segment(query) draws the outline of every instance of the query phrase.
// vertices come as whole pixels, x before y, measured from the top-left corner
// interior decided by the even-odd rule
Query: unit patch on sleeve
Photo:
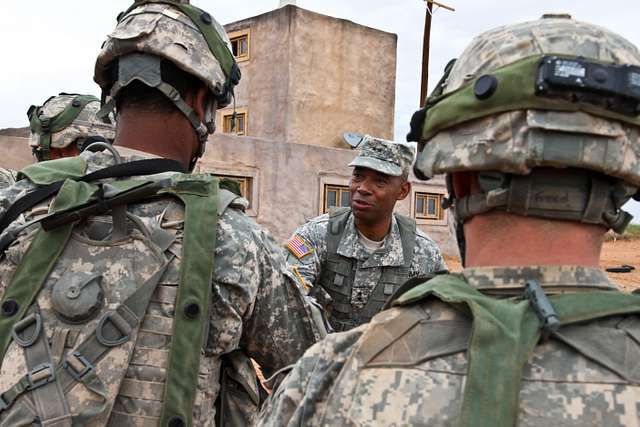
[[[308,244],[300,236],[296,235],[290,239],[287,245],[288,249],[299,259],[301,259],[312,252],[312,250]]]

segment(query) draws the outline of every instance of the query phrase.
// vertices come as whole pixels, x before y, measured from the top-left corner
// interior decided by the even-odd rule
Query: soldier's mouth
[[[352,201],[352,208],[355,209],[364,209],[368,208],[372,206],[372,204],[362,200],[355,199],[353,200]]]

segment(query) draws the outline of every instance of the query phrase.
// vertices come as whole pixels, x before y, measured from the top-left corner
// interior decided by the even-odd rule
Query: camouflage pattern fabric
[[[371,323],[344,333],[332,334],[306,352],[271,397],[261,412],[260,426],[307,425],[311,426],[348,425],[370,426],[387,425],[444,426],[455,425],[460,412],[468,363],[467,345],[471,324],[467,316],[436,299],[429,299],[414,305],[393,308],[377,315]],[[640,382],[636,373],[625,379],[610,367],[616,363],[626,372],[635,372],[640,365],[640,318],[636,316],[616,316],[570,327],[576,336],[595,337],[601,350],[617,363],[598,362],[585,356],[582,348],[575,349],[554,339],[540,341],[522,372],[523,381],[520,393],[518,426],[627,426],[640,424]],[[598,289],[616,289],[601,270],[571,266],[471,269],[462,270],[468,285],[501,293],[505,297],[522,297],[522,279],[537,279],[547,292],[582,292]],[[618,333],[619,342],[610,338]]]
[[[96,100],[95,102],[89,102],[76,118],[69,126],[62,130],[53,134],[51,138],[51,148],[64,148],[75,142],[78,138],[86,138],[92,136],[100,136],[112,141],[115,137],[115,128],[114,124],[107,124],[97,117],[97,114],[100,109],[100,102]],[[60,113],[72,102],[76,95],[69,95],[61,94],[47,101],[42,107],[42,114],[46,117],[54,117]],[[40,135],[32,132],[29,138],[29,145],[33,147],[38,147]]]
[[[387,175],[396,176],[407,175],[414,161],[415,153],[413,146],[407,144],[390,141],[365,135],[360,144],[361,148],[359,153],[348,166],[355,167],[363,167],[377,171]]]
[[[259,363],[266,376],[271,376],[279,369],[294,362],[319,336],[311,319],[299,284],[287,269],[282,250],[269,234],[232,204],[218,219],[217,245],[214,257],[213,292],[205,349],[184,349],[201,353],[199,381],[193,411],[194,425],[214,426],[215,402],[220,389],[219,376],[222,355],[238,350]],[[154,425],[158,423],[162,407],[167,360],[169,350],[181,260],[183,207],[175,198],[166,197],[147,203],[130,205],[128,209],[148,230],[161,229],[176,237],[166,253],[175,255],[156,290],[145,315],[129,363],[123,349],[113,350],[109,355],[113,360],[98,364],[98,373],[115,397],[112,411],[83,424],[88,426],[119,425]],[[98,216],[76,229],[63,257],[59,259],[36,300],[43,312],[45,332],[59,356],[70,352],[91,329],[92,322],[75,325],[66,323],[53,313],[50,288],[66,274],[98,272],[102,274],[108,305],[113,305],[131,293],[138,283],[148,277],[158,263],[154,258],[163,255],[143,248],[152,246],[144,233],[134,231],[131,238],[124,241],[105,243],[94,236],[109,233],[110,223]],[[33,228],[27,228],[8,249],[6,255],[0,262],[0,297],[33,237]],[[21,349],[12,342],[0,369],[0,391],[10,388],[16,379],[27,372]],[[81,410],[95,402],[96,396],[83,387],[74,387],[69,396],[72,412]],[[87,160],[88,173],[114,164],[111,153],[85,153],[81,155]],[[22,180],[19,187],[0,191],[0,200],[3,208],[30,187],[27,180]],[[143,153],[118,148],[127,161],[150,157]],[[245,419],[255,419],[256,405],[242,399],[248,406],[236,409],[247,412]],[[23,410],[30,407],[24,397],[15,404]],[[7,412],[0,415],[0,424],[6,420]],[[115,368],[124,362],[128,369]],[[119,379],[124,375],[118,389]]]
[[[15,172],[11,170],[3,168],[0,168],[0,190],[12,186],[16,181],[15,176]]]
[[[402,265],[404,261],[401,237],[396,217],[392,217],[391,229],[384,242],[382,250],[371,254],[366,250],[359,238],[352,213],[350,214],[346,227],[342,235],[338,248],[337,253],[345,257],[357,260],[358,267],[356,274],[351,297],[351,304],[358,309],[364,307],[371,293],[379,281],[384,267]],[[308,222],[300,227],[294,232],[294,236],[299,236],[314,250],[308,255],[298,259],[292,252],[288,253],[287,261],[290,266],[296,269],[308,286],[314,286],[319,278],[321,267],[327,257],[327,250],[326,237],[329,218],[329,214],[324,214]],[[420,230],[416,229],[416,242],[409,274],[411,277],[422,276],[440,270],[446,270],[446,265],[438,247],[435,242]]]

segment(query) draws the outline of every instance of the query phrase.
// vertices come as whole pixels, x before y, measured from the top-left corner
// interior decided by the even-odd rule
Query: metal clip
[[[540,284],[536,280],[526,281],[524,295],[529,301],[534,311],[538,317],[545,337],[557,331],[560,326],[560,320],[551,303]]]

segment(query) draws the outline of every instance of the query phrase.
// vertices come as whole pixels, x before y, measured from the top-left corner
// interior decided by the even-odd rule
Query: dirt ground
[[[635,267],[636,269],[630,273],[608,273],[611,280],[617,284],[624,290],[630,292],[636,289],[640,289],[640,240],[619,240],[604,243],[603,250],[601,256],[601,268],[619,267],[623,265],[630,265]],[[458,258],[449,257],[445,257],[448,266],[451,271],[460,271],[462,267]]]

